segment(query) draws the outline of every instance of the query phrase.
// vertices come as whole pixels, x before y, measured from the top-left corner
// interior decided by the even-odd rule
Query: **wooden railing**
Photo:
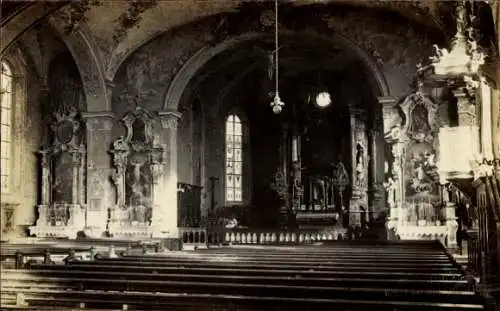
[[[308,229],[286,230],[239,228],[230,229],[226,228],[217,228],[213,229],[201,228],[181,228],[181,235],[184,246],[193,246],[197,247],[224,244],[255,244],[259,245],[266,244],[294,245],[299,244],[307,244],[324,241],[341,240],[348,239],[347,233],[345,229],[330,229],[326,230],[318,229]]]
[[[500,272],[500,190],[498,176],[487,176],[474,180],[473,184],[476,189],[477,225],[477,229],[469,233],[469,245],[472,246],[468,252],[469,266],[473,273],[480,277],[480,287],[483,294],[487,299],[493,299],[492,291],[499,286]]]

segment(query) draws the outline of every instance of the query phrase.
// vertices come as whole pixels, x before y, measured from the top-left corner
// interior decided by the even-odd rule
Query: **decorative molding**
[[[179,120],[181,119],[182,115],[181,113],[173,111],[162,111],[157,113],[160,117],[162,128],[167,129],[177,129],[179,125]]]
[[[115,43],[119,43],[127,35],[127,31],[132,28],[136,26],[142,19],[142,13],[158,5],[158,0],[133,0],[127,2],[128,6],[126,12],[122,13],[118,18],[119,28],[115,29],[115,33],[113,36]]]
[[[86,124],[87,130],[92,131],[104,130],[111,131],[115,118],[114,112],[102,111],[104,112],[88,112],[82,113],[82,117]]]
[[[98,118],[96,119],[105,118],[114,119],[115,117],[115,116],[114,112],[108,111],[103,111],[99,112],[83,112],[82,114],[82,118],[86,120],[87,119]]]
[[[83,0],[81,1],[75,1],[57,11],[54,15],[63,22],[64,26],[65,34],[68,35],[72,33],[80,27],[80,26],[88,21],[86,14],[91,8],[93,6],[99,6],[103,3],[99,0]]]

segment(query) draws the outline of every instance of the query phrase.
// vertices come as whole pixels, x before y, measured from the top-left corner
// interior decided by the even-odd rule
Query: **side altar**
[[[82,230],[86,223],[85,210],[85,160],[86,150],[84,142],[84,132],[83,123],[78,112],[72,109],[57,111],[50,126],[52,142],[39,150],[41,173],[41,203],[37,206],[38,218],[35,225],[29,228],[30,234],[39,237],[76,237],[78,231]]]
[[[439,148],[439,137],[440,123],[437,104],[423,92],[421,84],[419,89],[398,102],[394,99],[383,101],[384,108],[384,125],[385,139],[390,151],[386,159],[386,181],[384,185],[387,192],[387,201],[389,209],[389,215],[386,226],[402,239],[438,239],[449,247],[456,247],[456,233],[458,226],[454,207],[450,205],[448,185],[441,180],[438,170]]]
[[[110,210],[108,233],[114,237],[137,237],[147,238],[154,235],[163,218],[166,202],[164,197],[165,187],[163,180],[165,172],[164,168],[167,162],[166,146],[160,142],[159,136],[153,135],[154,120],[159,116],[137,105],[135,110],[128,112],[121,120],[125,128],[125,135],[115,140],[110,151],[112,155],[114,168],[111,178],[116,188],[116,203]]]

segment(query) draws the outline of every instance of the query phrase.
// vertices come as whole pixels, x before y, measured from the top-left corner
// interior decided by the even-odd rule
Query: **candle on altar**
[[[294,162],[298,161],[298,141],[296,136],[295,135],[292,139],[292,162]]]

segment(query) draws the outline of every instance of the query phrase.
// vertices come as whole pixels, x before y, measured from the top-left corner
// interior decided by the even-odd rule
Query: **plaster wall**
[[[12,120],[11,155],[11,170],[10,189],[7,193],[2,192],[0,199],[2,206],[11,204],[14,208],[13,224],[17,230],[22,230],[22,226],[31,225],[35,220],[35,205],[37,204],[38,184],[38,161],[36,153],[42,142],[43,128],[41,115],[40,88],[37,82],[36,76],[23,67],[23,62],[17,50],[14,47],[4,58],[11,66],[14,75],[13,86],[14,93],[13,96]]]

